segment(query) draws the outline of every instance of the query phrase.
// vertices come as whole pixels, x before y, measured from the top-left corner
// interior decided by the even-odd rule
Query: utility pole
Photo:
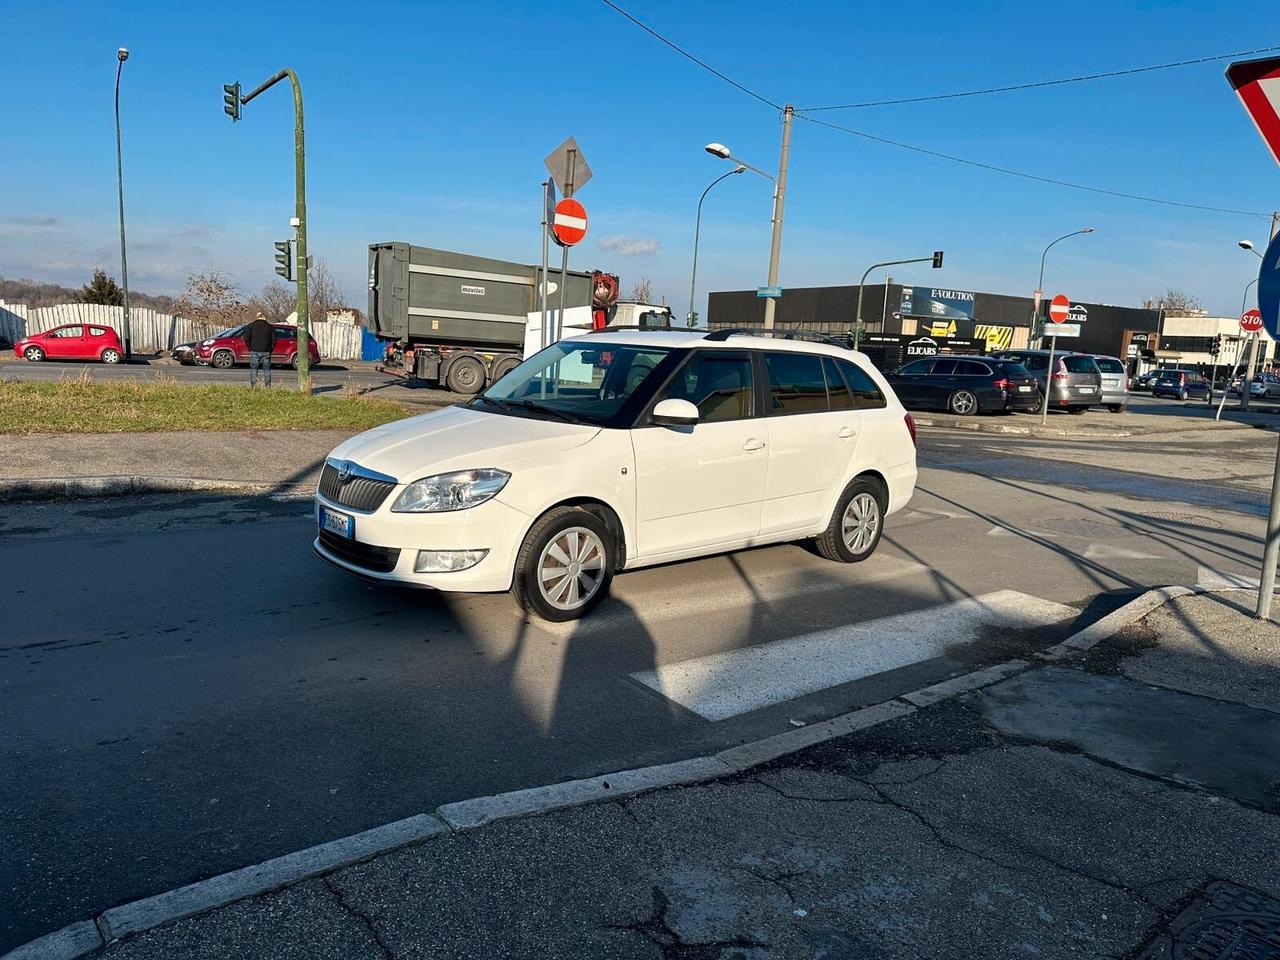
[[[295,193],[296,277],[297,348],[296,352],[299,392],[310,391],[309,323],[307,283],[309,260],[307,249],[307,234],[305,192],[305,144],[303,102],[299,79],[293,69],[285,68],[244,96],[233,102],[229,99],[225,110],[234,122],[239,119],[239,107],[244,105],[281,80],[288,78],[292,86],[295,108]],[[235,97],[230,86],[224,86],[229,98]],[[237,95],[239,86],[237,82],[235,89]]]
[[[122,47],[118,49],[118,65],[115,89],[115,111],[120,238],[121,272],[123,295],[123,313],[124,353],[126,362],[131,359],[131,327],[127,267],[123,189],[121,127],[120,118],[120,82],[123,65],[130,55],[127,48]]]
[[[783,111],[783,129],[778,178],[776,182],[774,203],[771,248],[767,283],[770,288],[777,286],[785,200],[789,160],[790,140],[794,109],[793,105],[787,104]],[[764,330],[774,329],[776,305],[776,298],[770,297],[765,301]]]

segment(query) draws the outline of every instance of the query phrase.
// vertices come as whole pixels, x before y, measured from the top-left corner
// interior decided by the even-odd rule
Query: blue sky
[[[300,73],[306,102],[310,240],[357,304],[363,304],[367,244],[392,239],[532,263],[537,260],[541,158],[569,133],[578,138],[596,176],[579,194],[591,217],[590,235],[572,254],[572,266],[616,271],[626,289],[642,275],[681,312],[686,308],[694,207],[703,188],[726,168],[701,148],[716,139],[755,165],[776,170],[780,128],[777,113],[677,56],[597,0],[541,4],[487,2],[346,4],[9,3],[5,12],[7,114],[0,133],[0,275],[81,283],[96,263],[118,271],[112,100],[117,45],[131,48],[122,94],[131,287],[175,293],[190,270],[221,268],[250,292],[273,276],[272,240],[285,238],[293,208],[292,103],[285,86],[250,103],[235,127],[221,111],[221,83],[240,80],[247,90],[287,64]],[[780,278],[784,287],[854,283],[869,262],[947,252],[944,270],[898,269],[896,279],[993,292],[1030,293],[1045,243],[1085,224],[1097,232],[1059,244],[1050,255],[1046,289],[1084,300],[1132,304],[1171,285],[1198,294],[1212,311],[1234,315],[1258,261],[1235,246],[1244,236],[1264,245],[1268,222],[1103,197],[957,165],[796,122]],[[798,106],[926,94],[1074,75],[1280,44],[1280,24],[1269,2],[919,2],[896,9],[869,3],[625,0],[628,11],[748,87]],[[1223,79],[1224,62],[1121,78],[965,100],[840,111],[823,117],[870,133],[1036,174],[1194,203],[1260,211],[1280,208],[1280,174]],[[750,173],[720,183],[704,205],[698,310],[708,289],[748,289],[764,283],[769,241],[770,184]]]

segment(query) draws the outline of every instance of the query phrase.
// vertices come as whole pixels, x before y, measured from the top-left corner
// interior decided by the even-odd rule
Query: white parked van
[[[372,579],[441,590],[476,592],[512,590],[524,608],[554,622],[579,618],[600,602],[616,572],[774,542],[813,538],[825,558],[852,563],[871,556],[883,532],[884,518],[908,503],[917,476],[914,425],[883,378],[861,354],[824,342],[717,331],[607,331],[561,341],[533,355],[470,402],[372,429],[343,443],[327,459],[316,495],[317,554],[344,570]]]

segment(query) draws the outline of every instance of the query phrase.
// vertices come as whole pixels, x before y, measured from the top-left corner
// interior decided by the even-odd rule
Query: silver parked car
[[[1101,395],[1099,403],[1113,413],[1124,412],[1130,398],[1127,369],[1123,361],[1115,357],[1094,354],[1094,359],[1100,370],[1101,376]]]
[[[1047,390],[1050,408],[1065,409],[1074,414],[1084,413],[1090,406],[1101,403],[1102,373],[1093,357],[1082,353],[1058,351],[1054,353],[1054,368],[1051,378],[1048,371],[1050,351],[1038,349],[1001,351],[996,357],[1017,360],[1037,379],[1042,397]]]

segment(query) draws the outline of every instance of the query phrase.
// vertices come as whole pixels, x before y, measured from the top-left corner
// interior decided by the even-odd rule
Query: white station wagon
[[[906,505],[917,477],[914,422],[865,356],[827,342],[726,332],[609,330],[557,343],[536,353],[469,402],[372,429],[339,445],[326,460],[316,495],[318,556],[347,571],[374,580],[448,591],[487,592],[511,590],[523,607],[553,622],[580,618],[603,599],[616,572],[776,542],[812,539],[823,557],[840,562],[864,561],[878,545],[886,516]]]

